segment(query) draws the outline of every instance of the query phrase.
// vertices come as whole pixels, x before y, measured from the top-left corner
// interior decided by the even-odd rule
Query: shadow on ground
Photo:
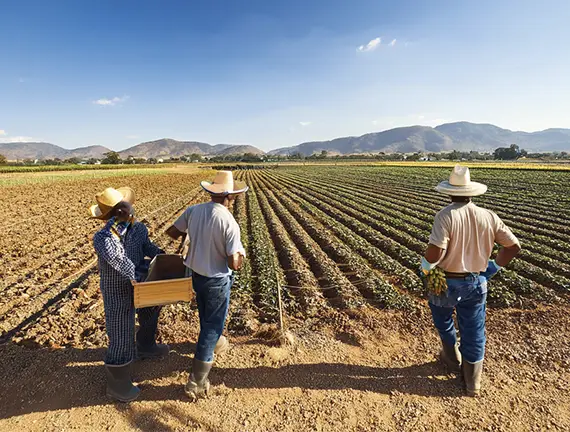
[[[113,403],[106,398],[103,364],[104,349],[33,349],[10,344],[0,347],[0,361],[3,366],[3,376],[0,382],[0,393],[3,399],[0,405],[0,419],[31,413],[82,407],[106,405],[113,406],[126,417],[134,427],[144,430],[164,430],[168,428],[162,420],[167,415],[191,425],[196,424],[209,431],[216,429],[200,423],[174,405],[162,406],[158,409],[149,409],[135,404],[127,405]],[[436,397],[461,395],[457,378],[442,375],[445,371],[436,361],[401,368],[329,363],[297,364],[275,367],[231,368],[215,368],[210,376],[213,385],[225,384],[227,388],[242,389],[274,389],[297,388],[321,390],[333,390],[350,389],[387,394],[402,393]],[[192,344],[178,344],[171,347],[173,351],[166,360],[158,361],[145,361],[136,363],[134,370],[134,380],[142,383],[140,401],[178,401],[190,403],[184,393],[180,373],[187,370],[191,363]]]

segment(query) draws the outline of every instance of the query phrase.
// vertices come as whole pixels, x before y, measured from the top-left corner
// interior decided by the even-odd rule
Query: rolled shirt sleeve
[[[186,209],[182,215],[178,218],[176,220],[173,224],[173,226],[181,232],[183,233],[187,233],[188,231],[189,222],[191,213],[193,208],[193,206],[191,206]]]
[[[506,247],[510,247],[516,245],[520,245],[520,243],[516,236],[512,232],[509,227],[506,226],[499,216],[492,212],[495,222],[495,242],[502,246]]]
[[[450,218],[446,216],[440,212],[436,214],[434,222],[431,233],[429,239],[429,243],[442,249],[447,249],[448,244],[450,237],[450,227],[451,223]]]
[[[226,232],[226,253],[228,257],[233,255],[238,252],[245,256],[246,253],[241,241],[241,235],[239,225],[234,220],[233,223],[229,224],[228,228]]]

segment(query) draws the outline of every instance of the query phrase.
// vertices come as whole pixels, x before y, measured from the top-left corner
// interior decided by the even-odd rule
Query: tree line
[[[517,160],[524,157],[532,159],[551,160],[570,160],[570,152],[530,153],[513,143],[509,146],[497,148],[493,153],[483,153],[475,151],[464,152],[455,150],[446,153],[424,152],[417,152],[412,154],[394,153],[389,153],[342,155],[331,154],[326,150],[307,156],[300,152],[296,152],[286,155],[259,155],[251,153],[213,156],[208,158],[208,162],[244,162],[248,163],[267,162],[276,162],[293,160],[322,160],[326,159],[343,160],[369,160],[392,161],[416,161],[427,160],[431,161],[456,160]],[[118,152],[112,151],[104,154],[104,159],[82,159],[75,157],[64,159],[55,158],[36,161],[28,159],[12,164],[19,165],[43,165],[56,166],[60,165],[91,164],[101,163],[110,165],[127,164],[143,164],[191,162],[202,162],[206,160],[202,155],[195,153],[179,157],[170,158],[162,160],[158,158],[139,158],[129,155],[123,160]],[[4,155],[0,154],[0,165],[5,165],[9,162]]]

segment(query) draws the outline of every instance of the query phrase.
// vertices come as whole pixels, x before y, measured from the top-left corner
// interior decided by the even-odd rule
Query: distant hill
[[[435,128],[420,126],[402,127],[355,137],[345,137],[326,141],[302,143],[296,146],[273,150],[268,154],[285,155],[299,152],[307,156],[324,150],[334,154],[384,153],[400,152],[405,153],[419,151],[434,152],[454,150],[465,151],[492,151],[498,147],[505,147],[514,143],[530,151],[570,151],[570,129],[550,129],[543,131],[530,133],[524,132],[515,132],[489,124],[477,124],[466,122],[459,122],[440,125]]]
[[[71,157],[76,157],[80,159],[88,159],[92,158],[99,159],[103,158],[105,153],[112,151],[104,146],[87,146],[89,147],[84,147],[70,150],[66,150],[70,153],[66,158]]]
[[[251,153],[258,155],[264,154],[263,151],[255,147],[247,145],[229,145],[225,144],[211,145],[206,143],[189,141],[179,141],[167,138],[143,143],[119,152],[122,158],[127,158],[128,156],[149,158],[151,157],[155,158],[160,157],[166,158],[179,157],[186,155],[195,154],[214,156],[215,155],[225,155]]]
[[[128,156],[148,158],[165,158],[178,157],[194,153],[202,155],[228,155],[250,153],[258,155],[265,154],[261,149],[248,145],[233,145],[225,144],[211,145],[206,143],[196,142],[178,141],[170,139],[162,139],[154,141],[142,143],[119,152],[122,158],[127,158]],[[73,157],[81,159],[87,159],[91,158],[102,159],[106,153],[112,150],[102,146],[92,146],[73,149],[65,149],[53,144],[40,142],[10,143],[0,144],[0,154],[6,156],[8,160],[37,159],[67,159]]]
[[[84,158],[102,158],[104,153],[111,150],[101,146],[93,146],[69,150],[50,143],[38,142],[18,142],[14,143],[8,143],[0,144],[0,154],[4,155],[8,160],[37,159],[65,159],[73,157]]]

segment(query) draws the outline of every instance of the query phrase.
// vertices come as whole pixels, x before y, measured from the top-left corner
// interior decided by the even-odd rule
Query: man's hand
[[[166,230],[166,234],[175,240],[185,235],[185,233],[181,231],[173,225]]]
[[[130,281],[133,287],[138,283],[135,279],[133,279]]]
[[[228,257],[228,267],[232,270],[236,271],[240,269],[241,268],[243,264],[244,256],[241,252],[236,252],[236,253]]]
[[[502,267],[497,264],[495,260],[489,260],[487,269],[482,273],[481,272],[481,276],[483,276],[487,279],[490,279],[499,272],[502,268]]]

